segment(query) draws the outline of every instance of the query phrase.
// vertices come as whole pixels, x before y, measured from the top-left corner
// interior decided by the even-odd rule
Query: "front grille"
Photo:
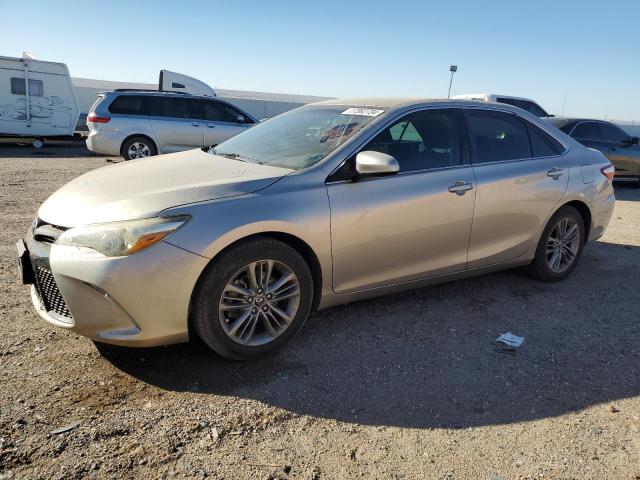
[[[35,269],[36,288],[42,299],[47,312],[52,311],[63,317],[73,318],[59,290],[52,273],[48,270],[37,265]]]

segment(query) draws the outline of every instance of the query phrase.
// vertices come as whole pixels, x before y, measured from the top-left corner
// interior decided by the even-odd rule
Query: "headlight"
[[[57,239],[56,244],[84,247],[96,250],[107,256],[112,257],[130,255],[153,245],[168,236],[187,222],[191,218],[188,216],[176,216],[172,217],[161,217],[138,220],[124,221],[75,227],[66,231]]]

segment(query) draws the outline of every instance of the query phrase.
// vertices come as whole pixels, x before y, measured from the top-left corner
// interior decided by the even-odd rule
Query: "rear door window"
[[[477,156],[476,163],[484,163],[529,158],[533,156],[526,125],[513,114],[501,112],[477,109],[467,110],[472,137],[475,143]]]
[[[145,99],[141,96],[137,96],[121,95],[114,100],[110,105],[108,109],[112,114],[137,115],[145,115]]]
[[[593,122],[582,122],[575,127],[571,134],[572,137],[577,139],[584,140],[601,141],[602,137],[599,129],[597,124]]]

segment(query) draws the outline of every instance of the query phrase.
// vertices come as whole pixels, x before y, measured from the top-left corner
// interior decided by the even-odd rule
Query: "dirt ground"
[[[509,271],[366,301],[314,313],[302,334],[276,355],[260,362],[237,363],[223,360],[196,344],[147,349],[108,348],[101,355],[91,341],[43,322],[32,309],[28,287],[18,284],[14,246],[47,196],[71,178],[106,164],[105,158],[93,156],[81,148],[51,147],[35,152],[30,148],[3,146],[0,155],[0,479],[134,478],[297,479],[640,479],[640,189],[619,185],[614,216],[605,237],[585,248],[584,257],[571,278],[558,284],[540,284],[518,271]],[[507,330],[525,337],[524,345],[513,354],[496,350],[494,339]]]

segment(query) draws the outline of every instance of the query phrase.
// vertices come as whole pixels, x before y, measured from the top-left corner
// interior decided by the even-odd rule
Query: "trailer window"
[[[25,78],[11,78],[11,93],[18,95],[26,95],[25,82]],[[43,88],[43,84],[42,80],[35,80],[29,79],[29,96],[35,96],[40,97],[44,96]]]

